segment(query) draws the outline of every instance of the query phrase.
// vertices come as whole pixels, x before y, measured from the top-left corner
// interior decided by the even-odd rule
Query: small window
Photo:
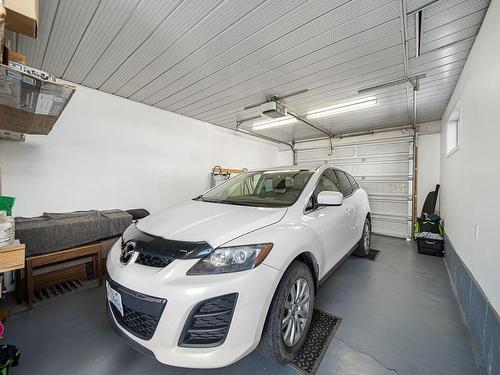
[[[447,136],[446,138],[447,144],[446,143],[447,149],[447,156],[450,156],[457,151],[460,147],[460,112],[459,103],[457,105],[449,120],[448,120],[446,132]]]
[[[356,191],[359,187],[358,183],[356,181],[353,176],[347,173],[346,174],[347,176],[351,186],[352,190],[352,192]]]
[[[341,191],[345,197],[351,195],[353,190],[346,174],[342,171],[336,170],[335,172],[337,175],[338,180],[340,184]]]

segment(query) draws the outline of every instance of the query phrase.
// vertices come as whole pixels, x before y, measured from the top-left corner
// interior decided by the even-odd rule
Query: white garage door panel
[[[378,215],[374,213],[372,217],[372,231],[373,233],[402,238],[407,238],[406,235],[402,235],[407,232],[407,225],[406,220],[388,217],[389,216]]]
[[[413,138],[408,135],[402,136],[400,132],[387,134],[383,139],[380,134],[372,136],[371,141],[368,136],[347,138],[333,141],[333,152],[327,141],[316,141],[314,147],[310,147],[307,143],[298,144],[297,164],[308,164],[327,163],[343,169],[354,176],[362,188],[366,190],[368,194],[372,211],[372,224],[374,233],[406,238],[411,237],[412,195]]]

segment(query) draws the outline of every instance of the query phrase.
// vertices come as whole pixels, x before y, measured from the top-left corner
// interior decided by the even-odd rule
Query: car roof
[[[276,171],[276,172],[288,170],[296,171],[301,170],[315,172],[319,171],[321,172],[326,169],[334,167],[334,168],[342,170],[343,169],[327,164],[315,164],[303,165],[297,164],[299,165],[292,165],[276,167],[266,168],[262,168],[250,170],[250,172],[264,172],[262,171],[269,172]]]

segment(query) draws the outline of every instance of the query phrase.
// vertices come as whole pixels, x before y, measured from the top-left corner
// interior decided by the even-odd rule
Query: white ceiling
[[[417,99],[417,123],[440,119],[456,84],[489,4],[487,0],[169,0],[40,0],[39,36],[37,40],[8,32],[14,50],[28,55],[29,65],[51,72],[66,80],[229,128],[236,128],[236,113],[243,111],[244,106],[263,101],[270,94],[282,95],[307,88],[305,93],[285,99],[284,103],[296,112],[303,113],[357,96],[357,90],[405,76],[402,11],[404,3],[408,13],[430,3],[423,11],[422,56],[415,58],[415,16],[407,15],[408,55],[408,75],[425,73]],[[332,133],[381,128],[411,123],[411,92],[402,84],[372,92],[378,99],[378,106],[312,121]],[[287,141],[321,136],[316,130],[300,123],[260,131],[263,134]]]

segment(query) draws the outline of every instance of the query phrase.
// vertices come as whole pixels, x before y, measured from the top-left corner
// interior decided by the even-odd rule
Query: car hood
[[[206,241],[214,248],[245,234],[278,222],[282,219],[288,208],[276,208],[254,207],[225,204],[212,203],[192,200],[158,212],[139,221],[137,225],[138,229],[149,234],[162,237],[166,239],[192,242],[201,241]]]

